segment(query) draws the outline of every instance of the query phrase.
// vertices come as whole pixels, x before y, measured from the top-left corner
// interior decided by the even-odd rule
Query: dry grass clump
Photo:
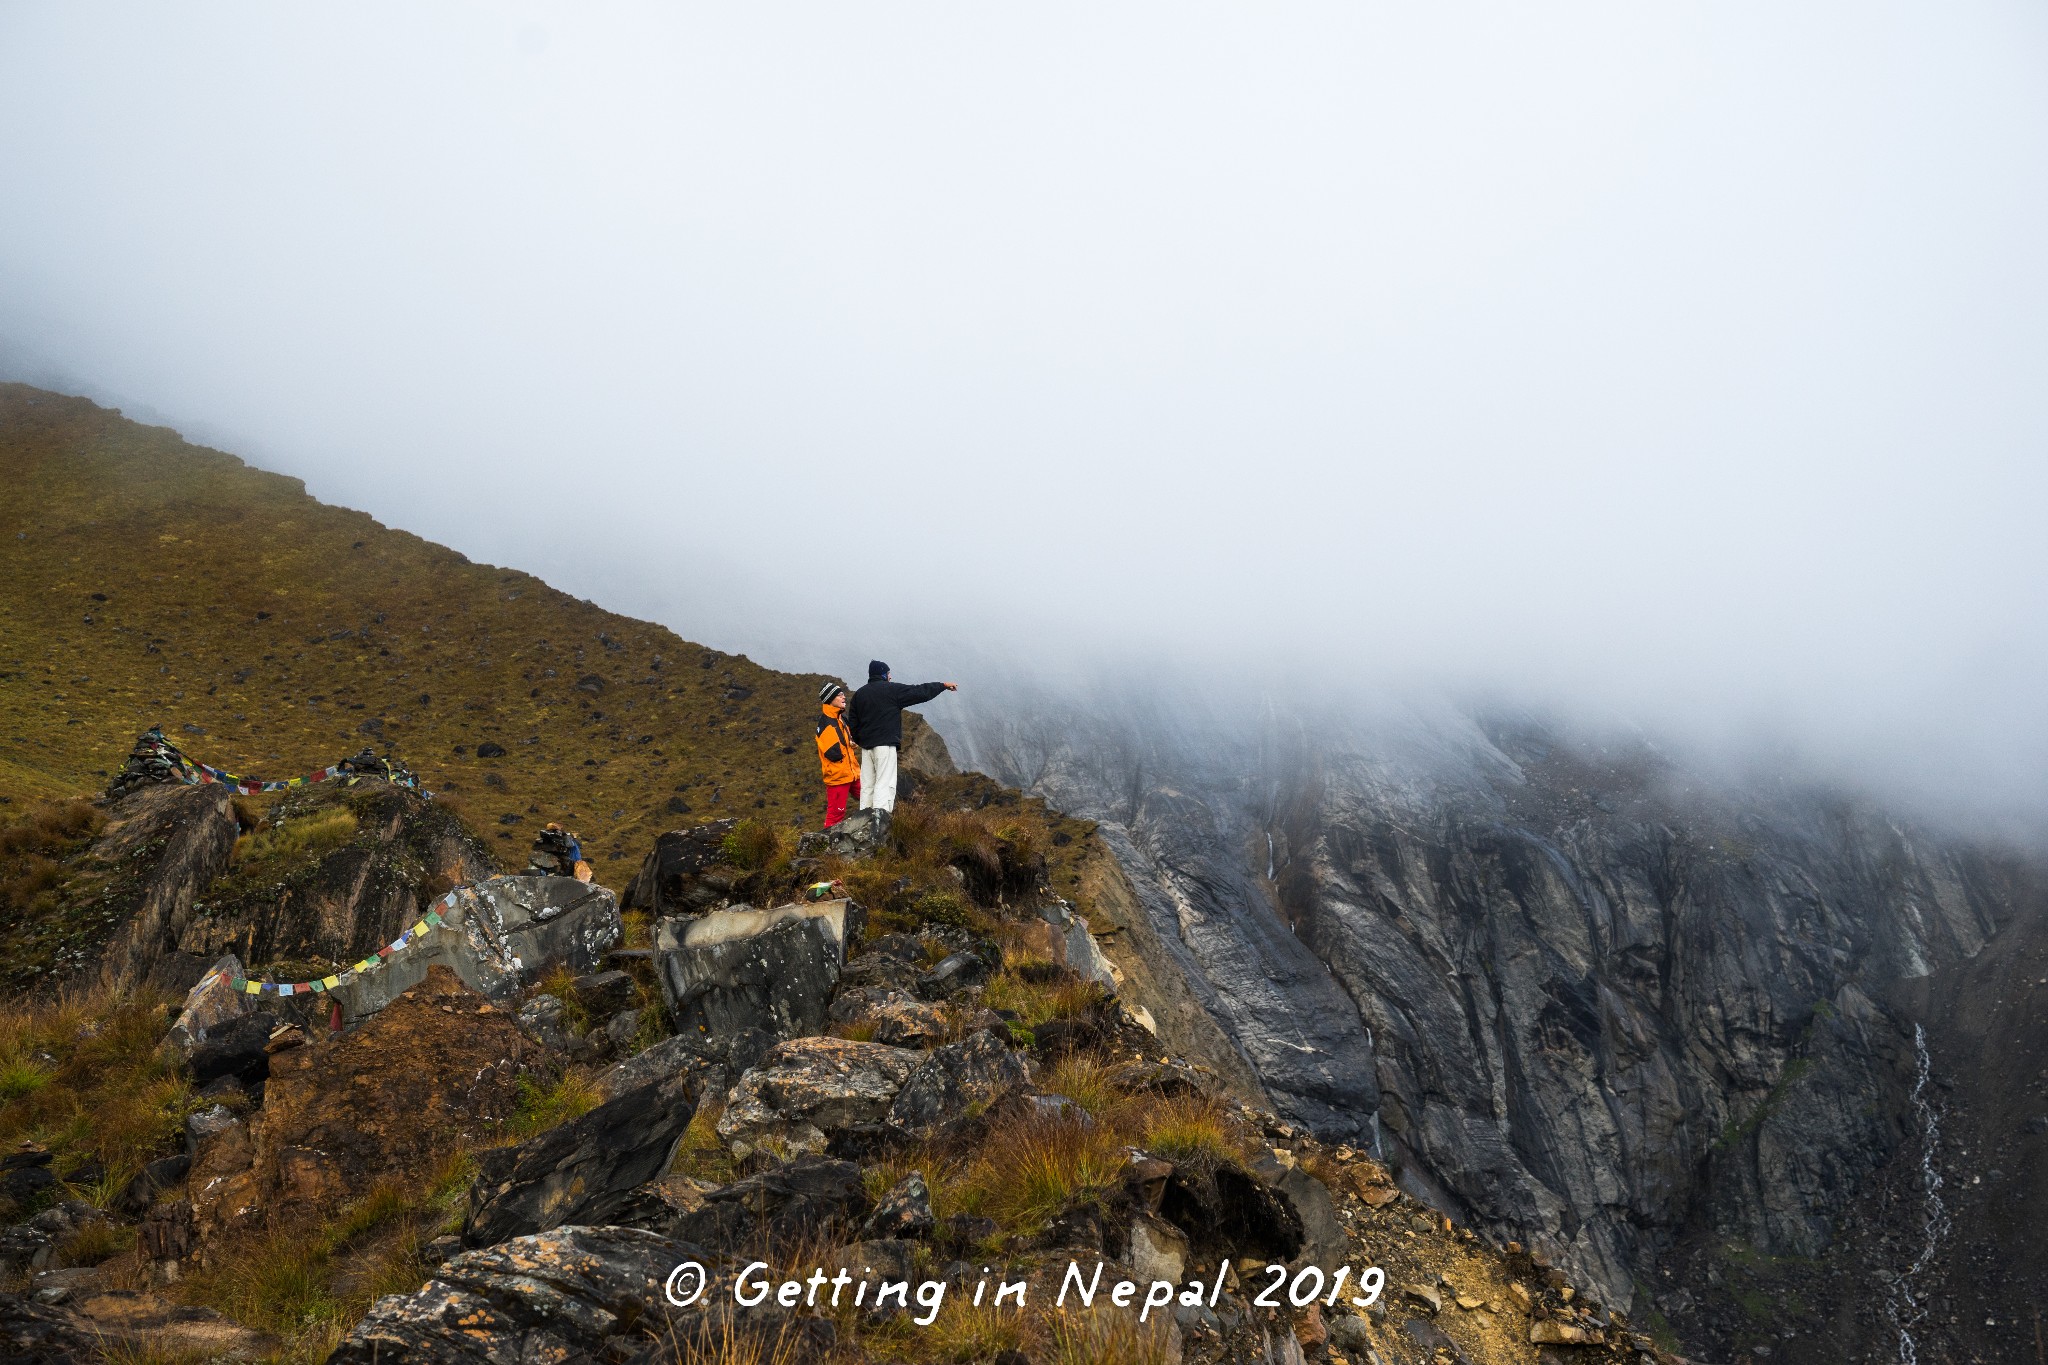
[[[1132,1105],[1133,1099],[1114,1082],[1114,1068],[1095,1056],[1085,1053],[1073,1053],[1059,1060],[1040,1077],[1039,1087],[1044,1093],[1066,1096],[1093,1118],[1101,1121],[1113,1118]]]
[[[1238,1137],[1228,1116],[1218,1101],[1206,1095],[1152,1098],[1137,1110],[1136,1145],[1176,1164],[1214,1166],[1247,1156],[1248,1143]]]
[[[383,1181],[349,1204],[326,1227],[280,1227],[226,1246],[209,1264],[177,1284],[178,1298],[211,1307],[242,1324],[278,1335],[287,1345],[283,1360],[309,1363],[323,1360],[380,1297],[417,1290],[432,1274],[421,1248],[434,1236],[458,1227],[468,1187],[474,1177],[474,1162],[468,1151],[455,1151],[445,1158],[430,1180],[416,1185],[394,1180]]]
[[[1078,1018],[1102,1008],[1109,994],[1100,986],[1065,972],[1032,972],[1030,963],[1014,965],[996,976],[983,988],[982,1002],[988,1009],[1012,1011],[1027,1025],[1036,1025],[1058,1019]]]
[[[1109,1127],[1070,1116],[1031,1116],[999,1124],[978,1147],[978,1152],[959,1168],[941,1173],[933,1188],[935,1209],[989,1217],[1007,1231],[1022,1234],[1036,1230],[1083,1196],[1111,1186],[1120,1176],[1127,1159],[1120,1136]]]
[[[104,989],[70,992],[48,1001],[21,1001],[0,1008],[0,1090],[6,1091],[6,1103],[0,1106],[0,1147],[30,1141],[53,1151],[52,1168],[60,1175],[94,1157],[105,1169],[104,1177],[75,1194],[102,1202],[151,1160],[172,1150],[193,1104],[189,1085],[158,1045],[167,1022],[166,999],[153,993],[117,994]]]
[[[1172,1347],[1167,1318],[1159,1314],[1141,1325],[1135,1313],[1110,1307],[1054,1314],[1047,1319],[1049,1365],[1162,1365],[1179,1357]]]
[[[280,809],[253,830],[238,837],[230,861],[233,868],[256,876],[256,867],[311,863],[351,841],[360,830],[356,813],[344,804],[324,805],[294,818]]]

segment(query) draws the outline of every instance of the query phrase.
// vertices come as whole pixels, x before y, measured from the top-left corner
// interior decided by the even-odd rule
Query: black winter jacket
[[[902,709],[934,698],[946,689],[941,681],[912,686],[883,679],[874,679],[854,692],[850,709],[852,735],[855,743],[864,749],[889,746],[900,747],[902,740]]]

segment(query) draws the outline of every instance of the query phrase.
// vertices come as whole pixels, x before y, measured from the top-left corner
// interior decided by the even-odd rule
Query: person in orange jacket
[[[816,724],[816,741],[826,793],[825,827],[830,828],[844,819],[850,797],[857,800],[860,793],[860,752],[854,744],[845,716],[850,694],[843,685],[832,681],[820,689],[821,714]]]

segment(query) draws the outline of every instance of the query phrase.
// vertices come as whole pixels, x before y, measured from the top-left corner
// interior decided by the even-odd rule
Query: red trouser
[[[824,826],[828,828],[844,820],[850,795],[857,800],[860,792],[860,783],[856,781],[850,784],[828,785],[826,791],[827,802]]]

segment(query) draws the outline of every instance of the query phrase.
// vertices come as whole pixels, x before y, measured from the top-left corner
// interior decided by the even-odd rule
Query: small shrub
[[[569,1071],[551,1083],[536,1083],[532,1078],[522,1077],[519,1083],[518,1108],[512,1124],[513,1130],[523,1137],[530,1137],[573,1120],[596,1107],[600,1101],[596,1088],[582,1072]]]
[[[721,841],[721,854],[725,861],[742,870],[751,872],[767,869],[777,861],[781,852],[781,835],[777,827],[764,821],[749,818],[740,821]]]
[[[0,1060],[0,1104],[35,1093],[49,1082],[51,1074],[45,1066],[30,1058],[8,1057]]]
[[[1142,1128],[1142,1147],[1175,1163],[1215,1165],[1233,1159],[1235,1148],[1227,1122],[1217,1104],[1205,1097],[1184,1097],[1158,1101],[1147,1107]]]

